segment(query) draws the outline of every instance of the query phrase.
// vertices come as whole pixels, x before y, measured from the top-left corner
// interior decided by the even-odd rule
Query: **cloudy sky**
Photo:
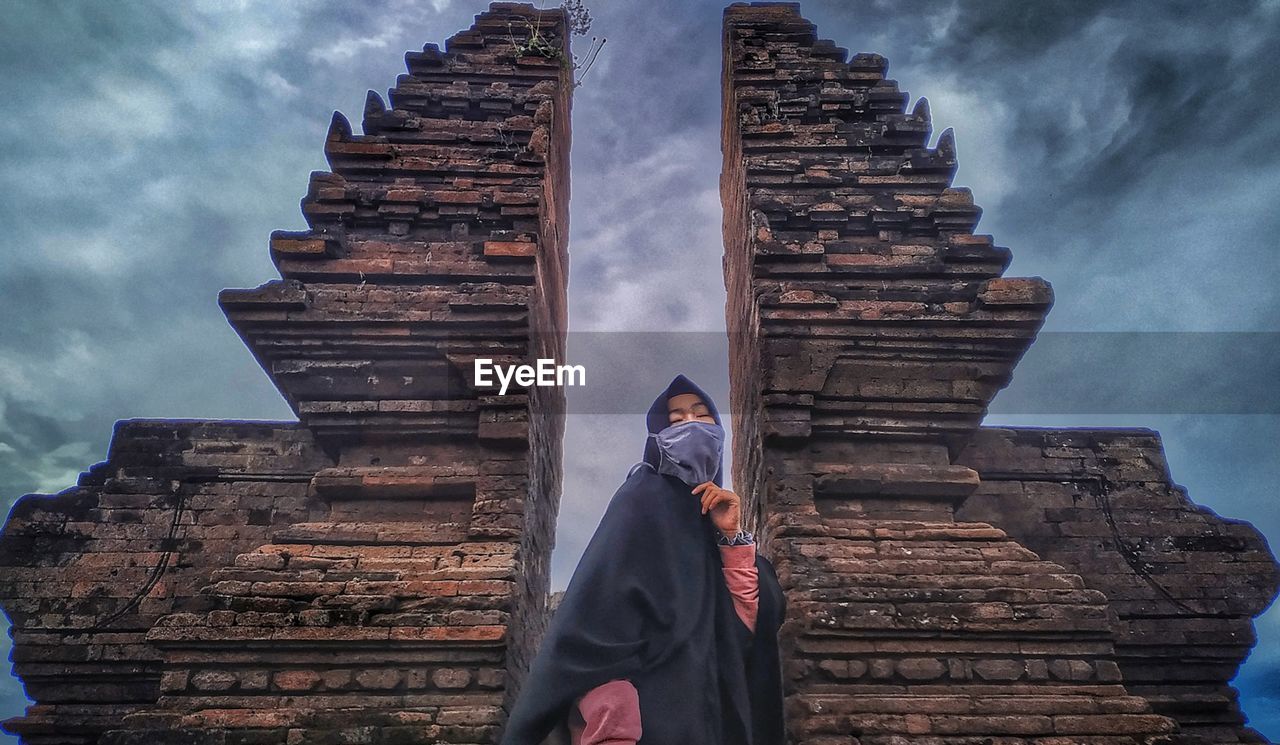
[[[1264,375],[1280,324],[1278,227],[1280,188],[1279,2],[824,1],[805,0],[801,8],[822,35],[855,52],[881,52],[903,90],[929,100],[937,133],[954,126],[960,162],[956,184],[970,187],[985,213],[978,228],[1015,252],[1008,275],[1046,277],[1057,295],[1045,331],[993,408],[989,424],[1152,427],[1162,434],[1175,480],[1219,514],[1252,521],[1280,547],[1280,511],[1271,507],[1279,477],[1280,406]],[[358,125],[367,89],[385,91],[404,70],[403,53],[466,28],[486,3],[460,0],[383,0],[368,2],[8,0],[0,17],[0,372],[0,500],[67,488],[80,471],[104,457],[114,421],[134,417],[292,420],[290,412],[228,325],[215,303],[223,287],[252,287],[276,276],[266,249],[270,230],[305,228],[298,206],[311,170],[326,170],[321,143],[334,108]],[[719,195],[720,2],[589,0],[594,33],[609,40],[575,96],[573,114],[570,322],[573,332],[665,332],[647,363],[606,381],[646,404],[675,372],[689,372],[727,407]],[[606,503],[643,444],[642,405],[621,412],[584,406],[568,421],[566,479],[552,583],[563,588]],[[1260,643],[1238,680],[1247,714],[1271,738],[1280,738],[1280,609],[1257,622]],[[1177,353],[1178,365],[1150,364],[1134,372],[1106,353],[1140,338]],[[20,713],[26,700],[13,678],[0,678],[0,717]],[[1226,386],[1230,400],[1203,406],[1197,394],[1240,366],[1247,372]],[[1060,385],[1114,392],[1104,402],[1044,398]],[[570,350],[600,347],[598,334],[571,338]]]

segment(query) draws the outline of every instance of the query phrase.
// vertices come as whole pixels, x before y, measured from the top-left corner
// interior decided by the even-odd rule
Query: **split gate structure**
[[[503,396],[470,385],[473,360],[564,359],[572,74],[567,14],[519,3],[493,3],[469,29],[412,54],[388,101],[370,92],[360,136],[336,113],[324,146],[332,171],[313,173],[302,206],[309,231],[272,234],[270,252],[282,279],[219,295],[222,310],[298,416],[298,422],[120,420],[106,458],[57,495],[25,495],[12,510],[0,539],[0,603],[13,622],[13,664],[35,704],[3,725],[31,744],[494,743],[546,625],[549,559],[559,507],[564,396],[559,388],[528,388]],[[983,413],[1037,333],[1053,300],[1046,281],[1001,277],[1011,255],[974,230],[980,211],[967,190],[950,185],[957,164],[950,130],[929,149],[930,116],[923,100],[910,110],[878,54],[853,55],[818,36],[793,3],[732,4],[724,11],[723,199],[737,489],[750,499],[790,604],[782,636],[789,739],[795,743],[1113,744],[1266,742],[1245,724],[1229,682],[1253,645],[1252,620],[1277,593],[1277,564],[1257,530],[1195,505],[1171,478],[1157,433],[1147,429],[982,428]]]

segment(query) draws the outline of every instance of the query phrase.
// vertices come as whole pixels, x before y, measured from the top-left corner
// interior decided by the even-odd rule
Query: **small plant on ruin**
[[[606,39],[602,37],[591,37],[592,42],[586,54],[581,58],[575,54],[570,60],[553,39],[543,35],[539,24],[522,18],[523,27],[527,35],[522,41],[515,38],[511,21],[507,22],[509,34],[517,57],[535,55],[550,59],[558,59],[566,66],[576,72],[582,70],[571,83],[575,88],[581,84],[582,79],[593,64]],[[593,20],[589,10],[581,0],[566,0],[559,7],[567,14],[569,31],[576,36],[585,36],[589,31]],[[541,20],[541,8],[537,21]]]

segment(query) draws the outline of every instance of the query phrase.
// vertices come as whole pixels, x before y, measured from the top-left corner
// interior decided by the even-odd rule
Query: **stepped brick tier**
[[[1247,731],[1230,682],[1254,644],[1252,618],[1264,610],[1276,594],[1277,574],[1274,559],[1261,535],[1248,523],[1223,518],[1190,501],[1183,487],[1173,482],[1157,432],[1147,429],[988,428],[982,428],[957,461],[980,472],[981,485],[957,512],[959,519],[996,522],[1028,549],[1081,575],[1088,586],[1108,595],[1118,661],[1127,689],[1151,701],[1156,711],[1177,719],[1185,731],[1211,743],[1263,741]]]
[[[734,422],[734,477],[790,601],[783,642],[790,741],[809,744],[1069,743],[1258,742],[1263,738],[1244,727],[1227,684],[1252,643],[1250,622],[1276,595],[1276,563],[1257,531],[1194,506],[1171,483],[1152,432],[1009,430],[980,427],[987,408],[1033,340],[1052,303],[1052,288],[1041,278],[1003,278],[1011,253],[974,231],[980,214],[968,189],[952,186],[957,157],[950,129],[930,148],[930,113],[923,98],[910,109],[880,55],[850,53],[818,35],[794,3],[736,3],[725,9],[723,38],[722,193]]]
[[[407,70],[386,99],[370,91],[360,135],[336,112],[324,146],[332,171],[313,173],[301,206],[310,230],[272,233],[269,250],[282,278],[250,290],[224,290],[218,300],[228,319],[293,409],[299,422],[120,421],[107,458],[58,495],[26,495],[13,509],[0,540],[0,603],[13,621],[14,665],[35,705],[3,725],[27,743],[472,743],[493,741],[544,629],[553,533],[559,505],[564,398],[560,388],[476,389],[471,384],[473,359],[487,357],[503,362],[564,357],[572,74],[568,14],[523,3],[492,3],[470,29],[406,55]]]

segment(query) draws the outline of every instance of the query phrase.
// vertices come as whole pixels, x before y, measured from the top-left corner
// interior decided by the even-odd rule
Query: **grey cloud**
[[[333,109],[341,109],[358,128],[366,89],[385,92],[404,71],[403,53],[466,28],[487,2],[424,3],[419,0],[256,4],[86,3],[31,1],[10,3],[0,18],[0,176],[3,267],[0,271],[0,443],[0,500],[71,485],[77,471],[104,457],[113,421],[133,416],[292,419],[286,407],[216,308],[221,287],[251,287],[276,276],[265,249],[270,230],[303,227],[298,207],[310,170],[325,169],[321,143]],[[956,185],[970,186],[985,211],[980,228],[1014,251],[1013,276],[1044,276],[1058,296],[1047,330],[1276,330],[1280,317],[1275,292],[1280,101],[1273,55],[1280,17],[1276,3],[804,1],[802,11],[829,38],[853,52],[882,52],[904,91],[929,98],[937,132],[955,126],[960,162]],[[718,206],[721,2],[600,2],[588,3],[606,48],[574,96],[570,319],[572,328],[713,331],[724,326]],[[1194,498],[1227,516],[1252,519],[1280,546],[1280,528],[1267,505],[1275,484],[1277,417],[1132,416],[1074,422],[1109,427],[1160,421],[1172,469]],[[572,417],[566,435],[566,486],[552,584],[563,588],[609,497],[643,446],[643,421],[628,415]],[[708,386],[728,383],[723,349],[692,353],[679,344],[667,347],[668,362],[601,383],[641,395],[683,369]],[[1277,693],[1266,686],[1280,643],[1280,612],[1259,620],[1260,646],[1240,677],[1246,706],[1264,732],[1280,738],[1280,721],[1262,722]],[[1077,377],[1103,379],[1107,369],[1077,367]],[[1039,417],[1022,422],[1057,426],[1069,417]]]

